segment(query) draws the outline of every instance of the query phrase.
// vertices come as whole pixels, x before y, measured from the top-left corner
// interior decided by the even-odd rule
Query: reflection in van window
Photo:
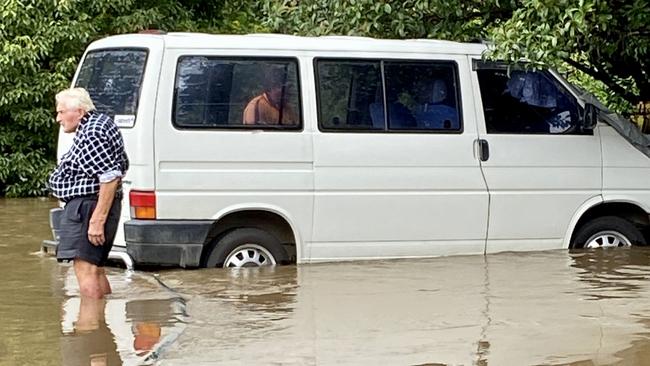
[[[75,87],[84,87],[89,93],[98,111],[115,118],[115,115],[136,115],[141,84],[144,71],[147,52],[143,50],[112,49],[88,52],[81,67]]]
[[[403,62],[385,62],[386,97],[390,129],[443,130],[459,130],[460,126],[458,106],[458,98],[455,80],[455,70],[453,64],[445,63]]]
[[[441,62],[413,61],[331,60],[322,59],[317,61],[319,106],[319,124],[325,130],[347,129],[384,131],[391,130],[459,131],[461,127],[455,70],[454,64]],[[382,81],[382,69],[385,83],[385,91]],[[385,110],[389,116],[386,120]]]
[[[575,98],[546,72],[514,70],[508,76],[508,71],[503,69],[478,69],[478,76],[486,123],[487,133],[559,134],[576,134],[581,132],[579,126],[579,107]]]
[[[300,127],[300,110],[297,65],[295,60],[261,59],[239,59],[196,56],[185,56],[179,59],[176,78],[173,121],[176,126],[187,127],[218,128],[255,126],[260,127]]]
[[[333,60],[317,60],[319,105],[319,122],[324,129],[352,129],[383,130],[385,125],[383,114],[383,94],[379,61],[355,61]]]

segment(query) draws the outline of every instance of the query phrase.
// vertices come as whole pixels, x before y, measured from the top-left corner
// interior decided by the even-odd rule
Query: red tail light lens
[[[129,194],[130,210],[131,218],[136,219],[156,219],[156,199],[154,191],[143,191],[131,190]]]

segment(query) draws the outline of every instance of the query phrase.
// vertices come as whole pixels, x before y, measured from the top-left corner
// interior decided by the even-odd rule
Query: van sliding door
[[[460,56],[448,56],[443,60],[394,60],[323,58],[314,60],[317,82],[319,131],[314,135],[314,159],[315,187],[313,240],[311,244],[311,260],[428,256],[465,253],[483,253],[487,224],[488,195],[478,162],[473,153],[473,145],[478,136],[471,103],[459,93],[470,88],[467,59]]]

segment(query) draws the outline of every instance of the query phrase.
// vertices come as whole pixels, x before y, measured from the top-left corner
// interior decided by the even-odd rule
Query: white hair
[[[79,108],[86,112],[93,111],[96,109],[88,92],[83,88],[78,87],[76,88],[71,88],[65,89],[57,93],[55,97],[57,104],[62,104],[68,108]]]

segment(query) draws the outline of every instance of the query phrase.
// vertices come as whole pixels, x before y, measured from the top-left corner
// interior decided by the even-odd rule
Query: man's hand
[[[99,222],[101,221],[91,219],[89,223],[88,236],[89,241],[94,245],[97,246],[103,245],[105,241],[104,230],[104,222]]]
[[[110,208],[114,199],[117,188],[120,181],[119,178],[105,183],[100,183],[100,188],[98,200],[89,222],[88,234],[88,238],[91,243],[96,246],[104,245],[105,241],[104,225],[107,219]]]

